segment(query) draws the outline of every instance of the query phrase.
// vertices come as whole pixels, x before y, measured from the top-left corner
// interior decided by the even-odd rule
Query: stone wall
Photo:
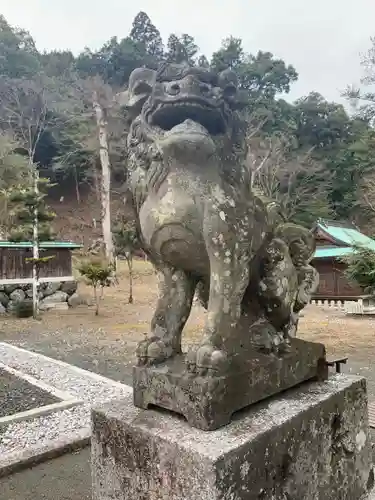
[[[56,282],[42,283],[40,286],[39,296],[40,302],[40,310],[46,310],[56,308],[66,308],[70,305],[75,305],[75,300],[77,296],[77,281],[68,281],[66,282]],[[32,284],[10,284],[6,285],[0,285],[0,313],[13,312],[18,302],[32,298]]]

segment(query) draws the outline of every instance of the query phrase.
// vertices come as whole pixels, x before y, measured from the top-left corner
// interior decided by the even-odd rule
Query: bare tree
[[[34,193],[38,195],[39,174],[35,160],[36,151],[42,135],[48,124],[47,114],[51,106],[52,95],[47,81],[36,78],[32,81],[23,79],[15,80],[2,79],[0,83],[0,127],[4,130],[10,131],[19,145],[20,152],[24,153],[27,159],[29,179],[29,183],[33,185]],[[38,211],[35,207],[32,225],[33,229],[33,303],[34,318],[38,315],[39,303],[39,275],[38,271],[39,249]]]
[[[74,144],[90,158],[91,167],[85,172],[84,181],[92,187],[97,196],[101,209],[101,224],[106,256],[110,263],[114,264],[114,255],[111,222],[111,189],[112,167],[110,159],[114,150],[114,135],[111,127],[115,122],[114,117],[117,113],[117,103],[113,98],[112,89],[99,78],[95,77],[87,80],[77,79],[70,83],[70,101],[62,112],[72,126],[63,131]],[[68,153],[59,158],[57,167],[63,169],[72,168],[76,186],[76,192],[77,202],[80,198],[78,175],[73,160],[75,152],[70,149]],[[120,128],[117,126],[116,135],[120,136],[119,132]]]
[[[375,217],[375,180],[372,175],[368,174],[363,178],[358,190],[357,197],[358,202],[357,203],[358,212],[357,216],[360,221],[362,226],[367,226],[370,232],[373,232],[373,225]]]
[[[94,90],[92,96],[93,107],[95,111],[98,137],[99,143],[99,152],[102,176],[101,193],[102,223],[103,238],[105,246],[107,260],[112,264],[114,260],[113,242],[111,224],[110,196],[111,178],[111,169],[109,157],[108,132],[108,125],[105,108],[102,105],[99,99],[98,91]]]
[[[250,133],[247,138],[248,151],[246,160],[250,176],[251,189],[259,192],[267,199],[274,201],[278,204],[285,219],[292,220],[296,218],[298,212],[305,210],[309,204],[313,204],[323,200],[328,187],[321,185],[317,188],[317,176],[321,168],[319,162],[315,161],[312,156],[313,148],[305,151],[295,151],[289,138],[281,135],[263,136],[257,133]]]

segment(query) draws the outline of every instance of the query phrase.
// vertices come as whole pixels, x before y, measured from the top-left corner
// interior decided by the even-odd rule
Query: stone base
[[[207,375],[201,376],[189,373],[183,356],[177,356],[157,366],[136,366],[133,371],[134,403],[137,407],[145,409],[152,405],[167,409],[183,415],[191,426],[204,430],[215,430],[229,423],[233,413],[270,396],[274,395],[310,379],[324,380],[328,375],[328,369],[325,362],[325,349],[323,345],[293,338],[290,351],[278,356],[260,353],[253,350],[239,366],[235,366],[226,374],[221,376]]]
[[[365,496],[374,484],[371,464],[371,447],[368,428],[366,385],[363,378],[338,374],[323,382],[309,382],[257,405],[235,416],[232,423],[219,431],[205,432],[192,428],[182,419],[166,412],[141,410],[134,407],[131,398],[113,403],[93,411],[92,463],[93,477],[93,500],[321,500],[358,500]]]

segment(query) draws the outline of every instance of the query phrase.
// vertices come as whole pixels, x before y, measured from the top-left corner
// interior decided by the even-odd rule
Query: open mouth
[[[183,100],[170,103],[160,103],[152,113],[150,118],[151,123],[166,131],[168,131],[187,120],[192,120],[203,126],[212,135],[217,135],[224,134],[226,130],[226,122],[220,109],[198,102]]]

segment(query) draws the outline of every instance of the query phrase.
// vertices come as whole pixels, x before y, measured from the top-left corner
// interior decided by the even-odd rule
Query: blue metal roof
[[[325,258],[334,258],[352,254],[354,250],[350,247],[332,247],[327,246],[323,247],[320,247],[316,249],[313,259]]]
[[[317,228],[327,235],[337,245],[318,247],[314,255],[314,258],[334,258],[352,254],[354,251],[354,247],[362,247],[373,250],[375,251],[375,241],[363,234],[352,225],[349,222],[346,228],[345,223],[340,223],[336,221],[329,222],[329,221],[320,220],[317,224]]]
[[[339,243],[346,244],[352,246],[362,246],[375,250],[375,241],[363,234],[357,230],[352,228],[347,228],[331,226],[325,226],[321,224],[318,224],[319,228],[327,233]]]

